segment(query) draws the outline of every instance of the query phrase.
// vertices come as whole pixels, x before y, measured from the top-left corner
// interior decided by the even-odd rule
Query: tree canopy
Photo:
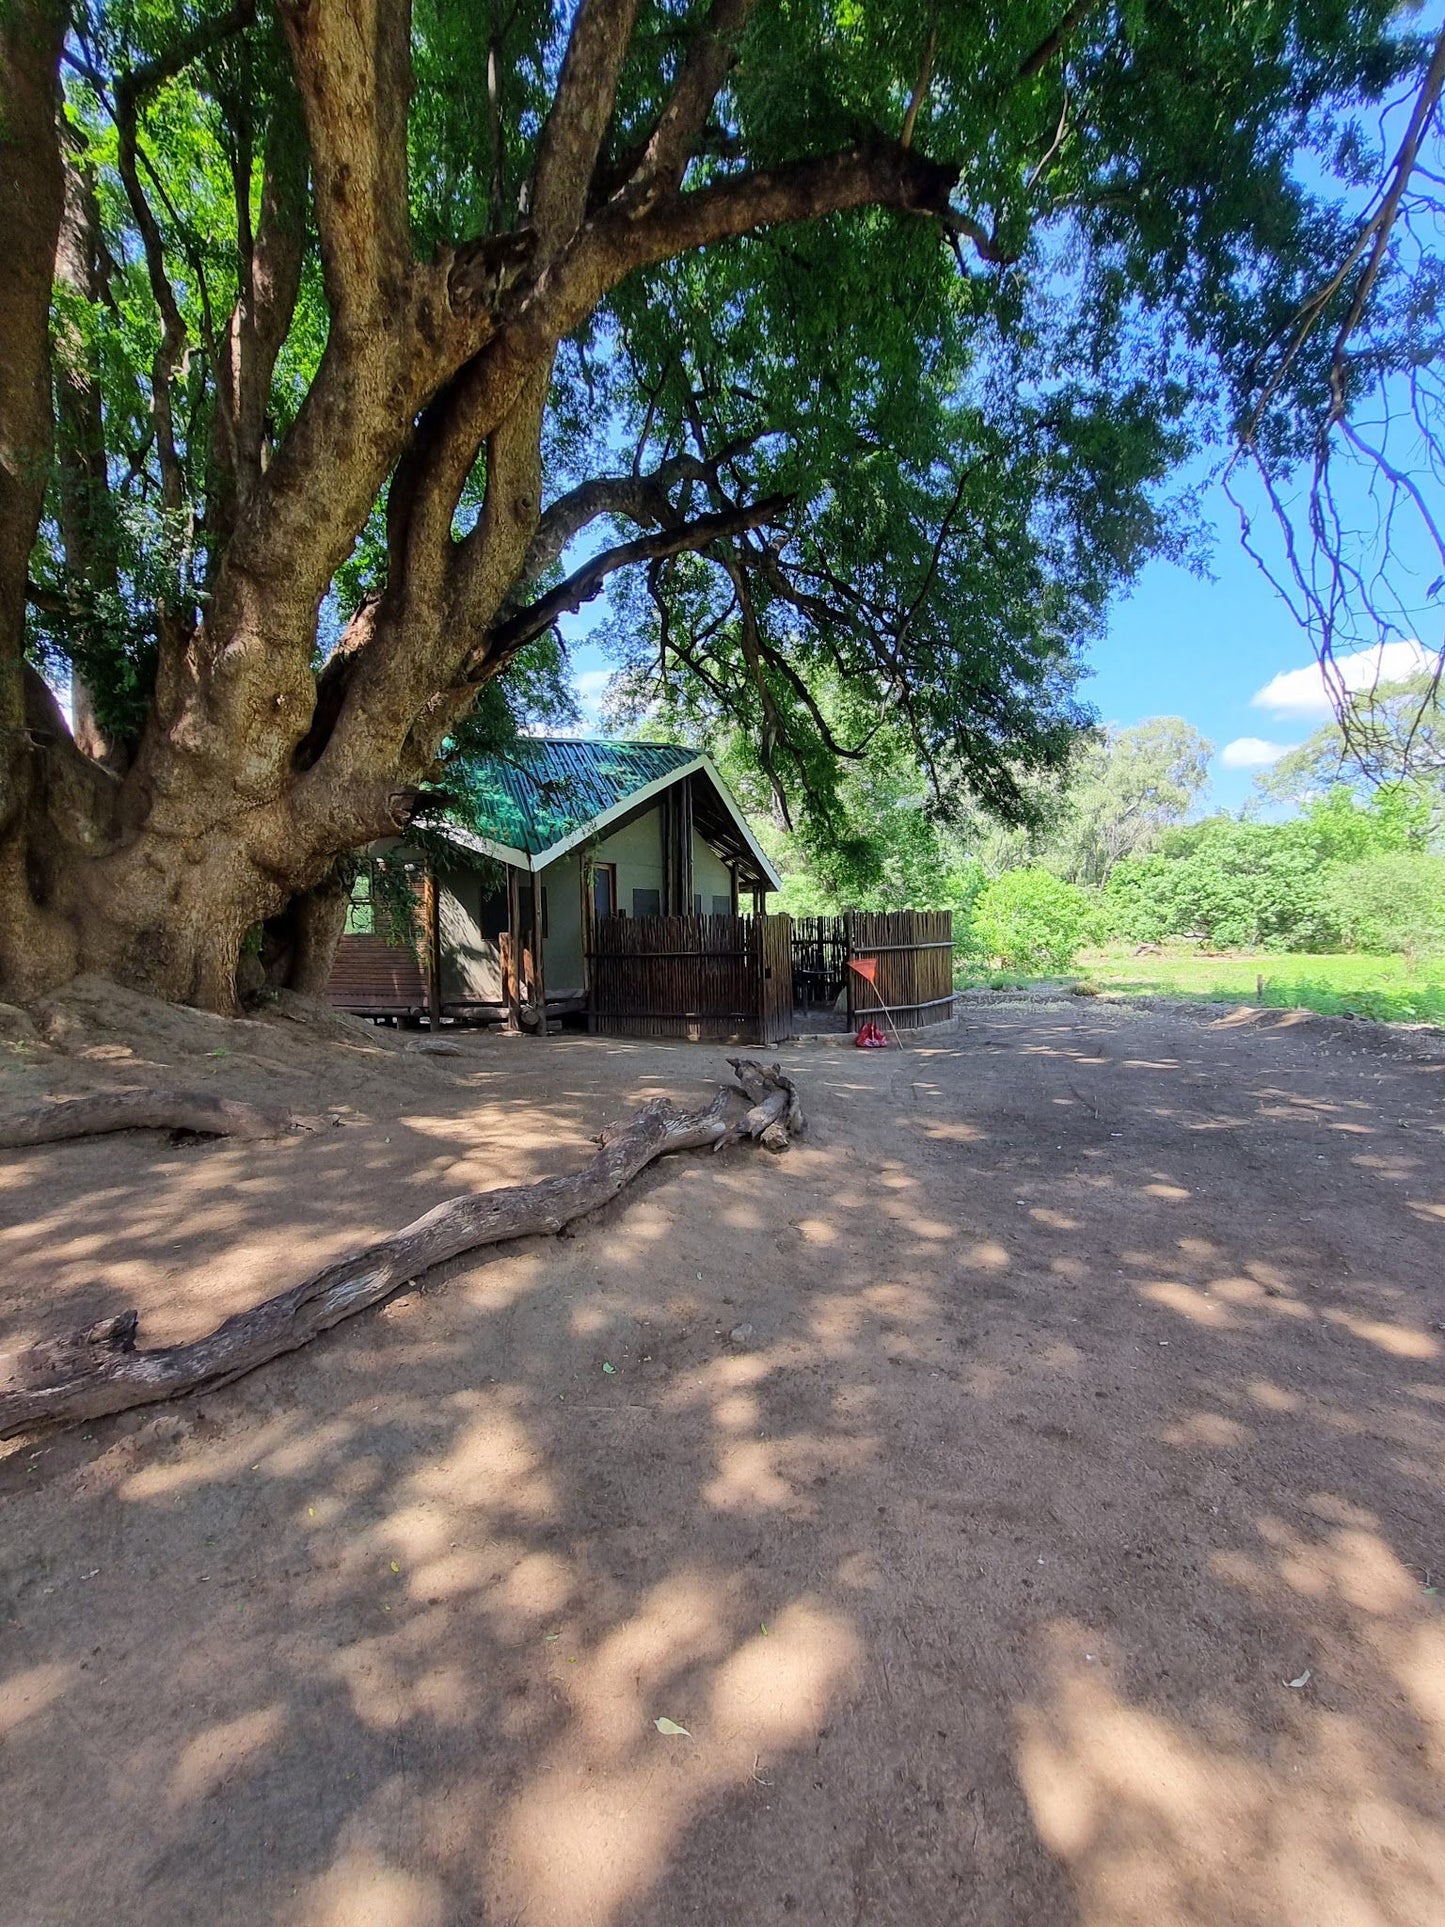
[[[1191,554],[1190,500],[1171,481],[1185,455],[1248,431],[1270,473],[1299,459],[1327,373],[1363,314],[1434,349],[1433,281],[1391,235],[1361,254],[1357,188],[1385,164],[1375,117],[1402,90],[1436,110],[1438,50],[1385,0],[1129,0],[963,8],[896,0],[526,0],[482,14],[465,0],[237,0],[228,8],[163,0],[7,0],[0,207],[13,243],[0,280],[0,741],[0,978],[24,987],[88,966],[226,1008],[245,932],[264,918],[293,982],[316,976],[335,925],[337,857],[408,822],[457,744],[528,706],[558,712],[557,620],[613,584],[613,629],[637,704],[663,699],[699,731],[745,731],[780,818],[834,819],[838,784],[884,722],[904,736],[931,789],[1026,821],[1039,778],[1066,766],[1087,715],[1076,681],[1109,599],[1153,553]],[[69,719],[26,664],[71,682]],[[1311,301],[1336,332],[1299,327]]]

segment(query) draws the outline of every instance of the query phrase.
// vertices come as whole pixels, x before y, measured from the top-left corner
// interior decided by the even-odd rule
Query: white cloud
[[[1383,643],[1375,647],[1337,658],[1333,669],[1348,691],[1362,691],[1379,682],[1397,681],[1435,667],[1437,658],[1416,640]],[[1252,696],[1251,705],[1284,717],[1325,718],[1333,709],[1331,692],[1318,662],[1278,674]]]
[[[1253,769],[1271,766],[1293,746],[1273,742],[1256,737],[1242,737],[1227,743],[1220,752],[1221,765],[1230,769]]]

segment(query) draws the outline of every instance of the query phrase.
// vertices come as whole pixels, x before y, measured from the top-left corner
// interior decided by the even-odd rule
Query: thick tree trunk
[[[732,1060],[749,1093],[767,1091],[769,1098],[731,1126],[725,1119],[726,1089],[703,1112],[681,1113],[666,1099],[654,1099],[624,1125],[603,1132],[597,1153],[574,1175],[449,1200],[393,1235],[329,1265],[289,1290],[229,1319],[201,1341],[146,1351],[134,1349],[139,1315],[133,1311],[57,1340],[45,1341],[22,1356],[13,1386],[0,1392],[0,1439],[44,1423],[92,1418],[181,1395],[205,1385],[229,1381],[301,1345],[338,1322],[381,1301],[437,1265],[477,1248],[531,1235],[551,1234],[609,1202],[648,1165],[665,1154],[779,1132],[797,1101],[791,1085],[775,1068]],[[759,1119],[763,1107],[778,1114]]]
[[[100,725],[87,677],[105,653],[103,626],[94,614],[97,603],[112,610],[119,605],[120,585],[110,501],[100,377],[92,350],[70,309],[56,315],[56,450],[59,475],[58,516],[67,573],[84,592],[89,606],[79,614],[72,645],[90,665],[89,672],[72,658],[70,689],[71,728],[77,747],[86,755],[121,771],[127,759],[123,745],[111,742]],[[55,264],[55,279],[80,304],[99,300],[106,286],[100,268],[99,217],[93,180],[74,156],[74,130],[66,130],[64,165],[64,209]]]
[[[63,201],[63,178],[56,124],[58,66],[66,12],[59,0],[13,0],[0,14],[0,228],[7,254],[0,280],[0,982],[37,989],[64,969],[63,932],[54,929],[32,894],[29,875],[30,827],[41,773],[30,737],[24,657],[28,568],[44,498],[51,434],[48,328],[52,277]]]

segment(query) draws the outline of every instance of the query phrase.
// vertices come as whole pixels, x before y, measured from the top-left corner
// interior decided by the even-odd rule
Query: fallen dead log
[[[707,1109],[687,1114],[659,1097],[622,1124],[603,1131],[592,1159],[576,1174],[447,1200],[397,1233],[319,1270],[293,1288],[229,1318],[200,1341],[145,1350],[136,1349],[138,1315],[134,1310],[22,1352],[12,1382],[0,1391],[0,1439],[42,1424],[95,1418],[231,1381],[379,1302],[432,1268],[473,1249],[532,1235],[553,1234],[612,1200],[649,1164],[668,1153],[713,1146],[780,1130],[797,1094],[781,1073],[745,1060],[731,1060],[746,1095],[766,1094],[733,1125],[725,1118],[730,1092],[722,1088]]]
[[[765,1068],[754,1060],[730,1058],[729,1063],[752,1108],[734,1129],[733,1136],[755,1138],[771,1151],[780,1152],[786,1149],[792,1137],[801,1134],[806,1125],[795,1086],[776,1063]]]
[[[322,1120],[299,1117],[282,1108],[256,1105],[202,1091],[158,1089],[120,1091],[52,1100],[0,1120],[0,1149],[16,1149],[134,1129],[151,1129],[259,1141],[287,1136],[318,1128]]]

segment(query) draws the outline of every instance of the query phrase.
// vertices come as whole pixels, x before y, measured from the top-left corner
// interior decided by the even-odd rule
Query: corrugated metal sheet
[[[466,778],[474,829],[498,844],[536,856],[640,791],[696,759],[698,751],[680,745],[571,739],[521,739],[508,759],[480,758],[469,764]]]

